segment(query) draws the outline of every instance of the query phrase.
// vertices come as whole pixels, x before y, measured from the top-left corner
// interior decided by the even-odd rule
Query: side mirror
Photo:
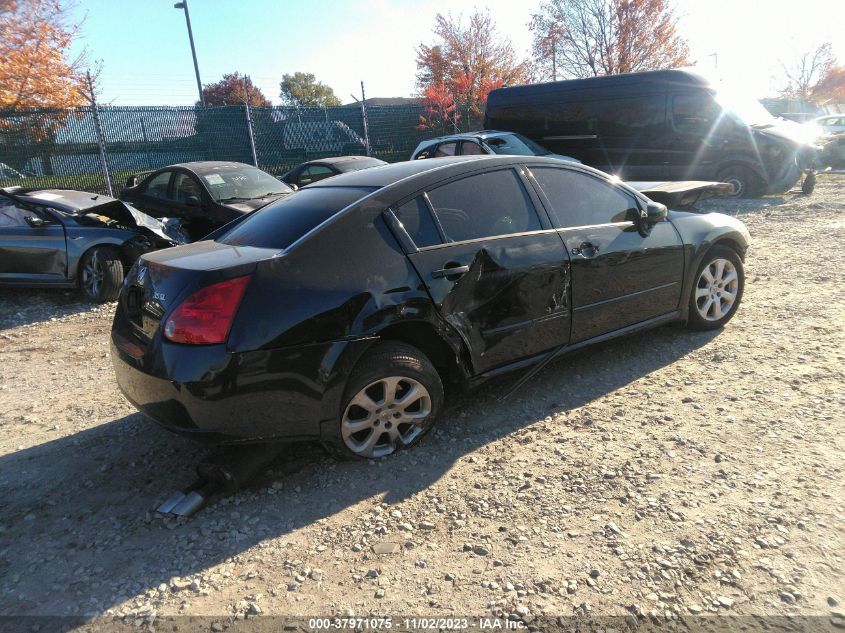
[[[299,189],[298,185],[291,183],[290,184],[286,183],[289,188],[293,191],[295,192]]]
[[[647,224],[651,225],[664,220],[667,216],[667,207],[663,204],[650,201],[645,210],[645,217],[643,218]]]
[[[198,207],[202,206],[202,203],[199,197],[194,195],[186,196],[185,202],[187,206]]]
[[[34,216],[28,216],[24,218],[28,225],[34,228],[39,228],[43,227],[48,224],[46,221],[41,218]]]
[[[645,209],[641,209],[639,216],[638,228],[640,233],[643,237],[647,236],[654,224],[665,220],[667,216],[667,207],[660,203],[649,201]]]

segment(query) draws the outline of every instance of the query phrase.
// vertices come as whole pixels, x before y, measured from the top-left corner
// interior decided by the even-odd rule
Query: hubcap
[[[698,279],[695,291],[695,299],[697,311],[701,317],[708,321],[718,321],[730,313],[734,306],[739,288],[739,278],[734,264],[726,259],[719,258],[710,262],[703,270]]]
[[[82,283],[85,290],[89,296],[94,297],[98,296],[103,283],[104,273],[96,251],[94,251],[91,256],[86,262],[83,267],[82,274]]]
[[[731,197],[737,197],[741,196],[744,190],[744,182],[740,178],[734,177],[729,177],[723,181],[733,185],[734,189],[733,194],[732,192]]]
[[[341,422],[341,435],[346,446],[355,454],[369,458],[383,457],[392,453],[399,447],[411,443],[422,433],[425,422],[431,414],[431,398],[426,388],[416,380],[407,377],[391,376],[376,381],[366,386],[352,398],[343,415]]]

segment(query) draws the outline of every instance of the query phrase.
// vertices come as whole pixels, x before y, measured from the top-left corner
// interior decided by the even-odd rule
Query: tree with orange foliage
[[[56,131],[66,124],[71,108],[90,104],[92,100],[83,68],[86,62],[85,56],[81,55],[74,59],[69,58],[71,44],[78,31],[78,24],[72,24],[68,18],[68,8],[58,0],[0,0],[0,145],[28,145],[34,142],[44,174],[53,174],[51,155],[52,140]],[[13,152],[3,160],[22,170],[24,166],[20,162],[26,154],[19,152]],[[42,116],[28,110],[37,108],[53,110],[49,114]]]
[[[835,103],[845,103],[845,67],[833,64],[826,71],[824,75],[817,84],[813,87],[811,95],[814,102],[822,104],[832,102]]]
[[[77,33],[78,25],[70,24],[67,18],[67,10],[59,0],[0,0],[0,105],[0,109],[45,108],[67,108],[88,103],[85,75],[83,70],[84,58],[69,59],[69,53],[72,42]]]
[[[502,85],[524,83],[529,77],[528,66],[525,61],[518,60],[510,41],[497,35],[495,24],[488,11],[475,11],[465,23],[462,16],[437,14],[434,30],[437,41],[431,45],[421,44],[417,50],[417,85],[423,97],[429,117],[424,117],[420,125],[428,128],[452,124],[455,128],[461,117],[457,111],[462,109],[466,118],[482,116],[489,91]],[[443,114],[447,103],[453,104],[448,120],[437,117]]]
[[[688,43],[676,32],[677,19],[666,0],[548,0],[541,5],[539,13],[533,15],[530,27],[534,37],[533,51],[536,66],[542,75],[554,80],[559,72],[564,78],[579,78],[680,67],[690,64]]]
[[[254,85],[250,77],[235,72],[224,74],[220,81],[203,86],[202,92],[205,104],[209,106],[242,105],[248,101],[251,107],[263,107],[270,106],[271,102],[265,97],[260,89]],[[196,105],[201,105],[199,101]]]
[[[791,66],[782,66],[788,84],[781,91],[782,96],[819,104],[830,102],[845,101],[845,68],[838,65],[832,50],[832,44],[828,42],[820,45],[814,50],[806,52]]]

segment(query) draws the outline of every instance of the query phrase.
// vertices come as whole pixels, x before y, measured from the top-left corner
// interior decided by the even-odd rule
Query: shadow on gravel
[[[103,306],[85,301],[79,291],[75,289],[50,288],[46,289],[34,288],[7,288],[0,288],[0,331],[14,327],[40,322],[75,314],[98,310]]]
[[[557,412],[581,407],[673,362],[708,343],[717,333],[690,333],[672,326],[573,354],[553,364],[503,404],[495,399],[514,378],[499,380],[474,393],[456,398],[439,421],[438,430],[415,448],[378,463],[333,461],[312,445],[293,447],[247,491],[213,504],[185,523],[167,523],[152,515],[152,509],[173,491],[192,481],[194,466],[209,450],[160,429],[136,413],[60,439],[0,457],[0,615],[94,615],[178,577],[199,573],[257,544],[308,527],[315,533],[310,542],[348,535],[326,533],[330,526],[314,526],[316,521],[344,511],[361,501],[395,503],[421,492],[446,475],[458,459],[475,450]],[[597,420],[624,434],[626,425],[640,422],[635,413],[627,413],[624,421]],[[335,554],[330,549],[323,554],[307,554],[329,565]],[[243,574],[251,567],[248,561],[239,562]],[[407,537],[390,536],[388,540],[406,541]],[[291,559],[306,553],[290,551]],[[633,404],[642,396],[630,396]]]

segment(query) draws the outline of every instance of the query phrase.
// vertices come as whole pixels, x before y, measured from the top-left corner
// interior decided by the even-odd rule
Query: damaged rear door
[[[431,213],[438,237],[437,242],[408,254],[442,316],[458,331],[468,345],[476,372],[480,373],[522,358],[529,357],[567,342],[570,334],[570,307],[568,302],[570,273],[569,259],[563,243],[545,218],[541,220],[534,197],[514,168],[505,168],[461,178],[432,189],[396,209],[399,220],[408,225],[407,215]]]

